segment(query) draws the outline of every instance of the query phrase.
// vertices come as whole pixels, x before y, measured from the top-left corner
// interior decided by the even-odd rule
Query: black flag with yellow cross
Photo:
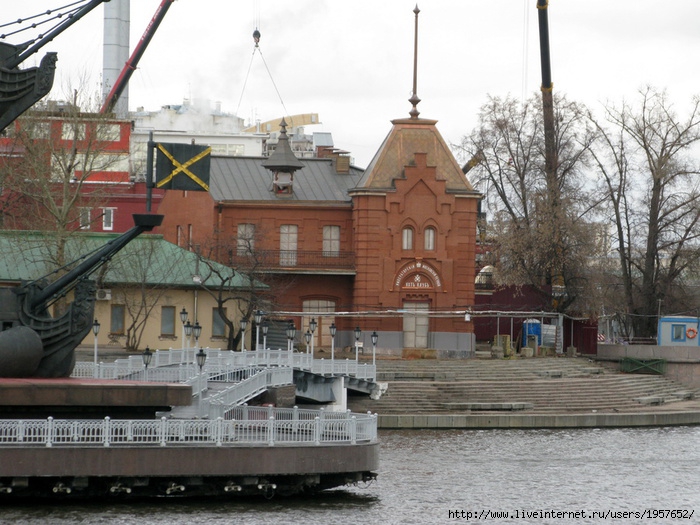
[[[198,145],[167,143],[156,143],[157,154],[156,161],[156,187],[162,189],[197,191],[209,191],[211,147]]]

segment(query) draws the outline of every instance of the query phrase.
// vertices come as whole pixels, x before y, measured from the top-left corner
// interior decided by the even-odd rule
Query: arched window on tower
[[[424,249],[427,251],[434,251],[435,249],[436,230],[432,227],[427,227],[424,232]]]
[[[413,250],[413,229],[409,227],[405,227],[402,231],[402,250]]]

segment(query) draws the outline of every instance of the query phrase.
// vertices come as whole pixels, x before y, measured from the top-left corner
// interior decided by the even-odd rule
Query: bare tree
[[[124,305],[126,318],[125,327],[125,347],[129,350],[138,350],[146,325],[155,308],[162,303],[161,299],[171,288],[173,282],[187,282],[191,280],[191,266],[185,259],[187,252],[170,250],[163,252],[158,246],[164,242],[160,236],[144,235],[129,244],[104,267],[98,279],[100,286],[108,278],[123,284],[114,292],[113,302]]]
[[[109,153],[109,146],[117,137],[118,127],[105,116],[81,111],[81,106],[94,106],[93,101],[82,99],[80,90],[72,90],[70,101],[61,105],[60,112],[55,111],[54,103],[42,103],[17,121],[5,143],[5,150],[0,171],[3,187],[3,222],[5,227],[40,230],[52,233],[51,262],[60,268],[67,262],[65,250],[68,238],[91,222],[102,218],[94,214],[88,216],[86,211],[104,202],[104,196],[95,186],[87,187],[86,182],[94,173],[107,170],[121,159]]]
[[[697,307],[695,300],[682,285],[689,277],[688,271],[697,269],[700,258],[699,228],[700,212],[700,184],[697,179],[700,167],[692,152],[700,140],[700,100],[696,97],[687,115],[683,119],[677,115],[665,92],[648,87],[640,91],[638,104],[623,102],[620,107],[606,106],[605,123],[590,117],[600,133],[593,157],[600,177],[601,191],[607,198],[606,208],[609,218],[614,224],[619,263],[617,288],[624,296],[621,324],[629,330],[628,335],[647,337],[655,335],[657,318],[662,302],[667,312],[694,311]]]
[[[478,128],[462,141],[461,148],[466,158],[479,159],[469,173],[473,185],[484,193],[486,207],[492,216],[489,227],[494,244],[491,263],[498,283],[504,285],[530,286],[542,296],[544,303],[560,312],[582,308],[582,299],[593,285],[589,260],[596,246],[596,237],[590,226],[596,204],[584,175],[589,147],[594,137],[586,119],[585,108],[562,97],[555,98],[555,139],[557,163],[554,170],[546,170],[542,102],[539,96],[522,103],[512,98],[491,98],[481,109]]]
[[[226,326],[227,349],[238,349],[243,333],[237,321],[243,318],[252,320],[256,310],[270,311],[275,308],[275,294],[283,293],[289,283],[276,278],[274,274],[264,271],[271,267],[271,252],[259,249],[260,242],[265,233],[257,229],[253,232],[249,232],[223,240],[222,234],[217,236],[218,241],[211,241],[205,250],[207,258],[200,254],[200,264],[205,272],[202,276],[202,287],[216,302],[219,315]],[[214,259],[220,261],[215,264]],[[226,307],[231,304],[233,308]]]

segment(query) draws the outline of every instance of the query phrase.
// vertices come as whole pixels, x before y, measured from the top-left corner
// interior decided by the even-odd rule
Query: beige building
[[[141,235],[132,241],[106,264],[89,276],[97,286],[94,315],[99,327],[97,342],[99,347],[120,348],[134,352],[143,351],[147,346],[152,350],[184,347],[187,343],[183,338],[185,328],[180,316],[185,311],[190,325],[201,325],[201,334],[197,342],[200,347],[226,348],[226,327],[218,312],[215,296],[219,294],[228,299],[224,305],[226,316],[239,326],[242,303],[251,284],[245,276],[227,267],[201,257],[194,253],[167,242],[159,235]],[[50,283],[56,279],[55,268],[57,267],[53,237],[46,233],[22,231],[0,231],[0,284],[6,287],[13,287],[25,282],[43,279]],[[66,245],[66,261],[73,261],[92,252],[115,238],[118,234],[88,233],[71,236]],[[65,298],[58,297],[52,307],[55,311],[61,307],[61,301],[72,301],[70,290],[66,290]],[[95,337],[91,331],[81,344],[94,345]],[[245,347],[250,348],[251,338],[249,330]],[[195,339],[191,336],[189,343],[194,347]]]

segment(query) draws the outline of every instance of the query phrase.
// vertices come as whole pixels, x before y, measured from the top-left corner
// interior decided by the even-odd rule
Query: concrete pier
[[[379,444],[314,446],[236,446],[220,447],[191,443],[185,446],[151,447],[0,447],[0,476],[5,483],[0,483],[0,499],[74,497],[82,498],[120,495],[139,496],[175,495],[186,496],[223,496],[254,495],[265,496],[316,492],[324,489],[373,479],[378,464]]]

